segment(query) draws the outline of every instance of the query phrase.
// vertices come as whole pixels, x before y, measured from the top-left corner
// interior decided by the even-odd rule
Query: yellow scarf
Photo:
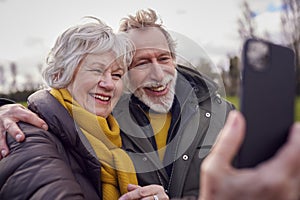
[[[120,148],[122,144],[119,126],[113,115],[109,115],[107,119],[93,114],[83,108],[74,100],[66,89],[52,89],[50,92],[69,112],[81,129],[93,148],[101,164],[101,177],[103,196],[104,200],[116,200],[123,194],[127,192],[127,184],[137,184],[137,180],[135,170],[132,162],[129,156]]]

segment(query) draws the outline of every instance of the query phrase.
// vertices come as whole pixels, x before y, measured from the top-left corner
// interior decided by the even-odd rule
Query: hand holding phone
[[[239,168],[249,167],[253,167],[265,160],[273,156],[283,143],[286,141],[290,126],[294,123],[294,111],[295,87],[296,83],[295,74],[294,53],[291,49],[265,41],[254,39],[250,39],[245,42],[243,49],[243,64],[241,86],[240,108],[246,120],[246,137],[234,162],[234,165]]]

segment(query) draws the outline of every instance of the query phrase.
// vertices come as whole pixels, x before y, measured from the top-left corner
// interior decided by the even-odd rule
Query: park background
[[[216,81],[223,90],[221,94],[230,100],[239,108],[239,104],[241,60],[241,48],[245,39],[252,37],[259,38],[292,48],[296,55],[296,66],[297,80],[296,119],[300,122],[300,66],[299,62],[300,54],[300,0],[228,0],[224,1],[214,0],[189,0],[185,1],[175,0],[154,1],[140,0],[112,0],[108,1],[96,0],[0,0],[0,97],[10,98],[18,102],[25,102],[28,95],[44,86],[40,73],[45,65],[45,59],[49,50],[53,45],[57,36],[67,28],[80,22],[84,16],[95,16],[103,20],[117,31],[120,19],[128,14],[134,14],[136,10],[143,8],[152,8],[158,12],[165,26],[178,42],[178,62],[194,67]]]

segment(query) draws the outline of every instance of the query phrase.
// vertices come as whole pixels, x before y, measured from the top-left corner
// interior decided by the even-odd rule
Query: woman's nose
[[[115,85],[111,76],[112,75],[103,75],[100,79],[98,83],[99,86],[108,90],[113,90],[115,86]]]

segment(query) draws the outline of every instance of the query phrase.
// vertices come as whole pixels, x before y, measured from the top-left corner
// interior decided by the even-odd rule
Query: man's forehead
[[[169,47],[166,39],[164,35],[159,28],[155,27],[145,27],[143,28],[137,29],[133,29],[128,32],[129,37],[133,42],[134,43],[137,50],[142,49],[159,49],[167,51],[169,51]]]
[[[169,49],[163,48],[140,48],[138,49],[137,49],[135,54],[134,56],[135,58],[140,57],[144,57],[146,55],[157,55],[155,56],[163,55],[167,55],[165,54],[169,55],[170,53]]]

